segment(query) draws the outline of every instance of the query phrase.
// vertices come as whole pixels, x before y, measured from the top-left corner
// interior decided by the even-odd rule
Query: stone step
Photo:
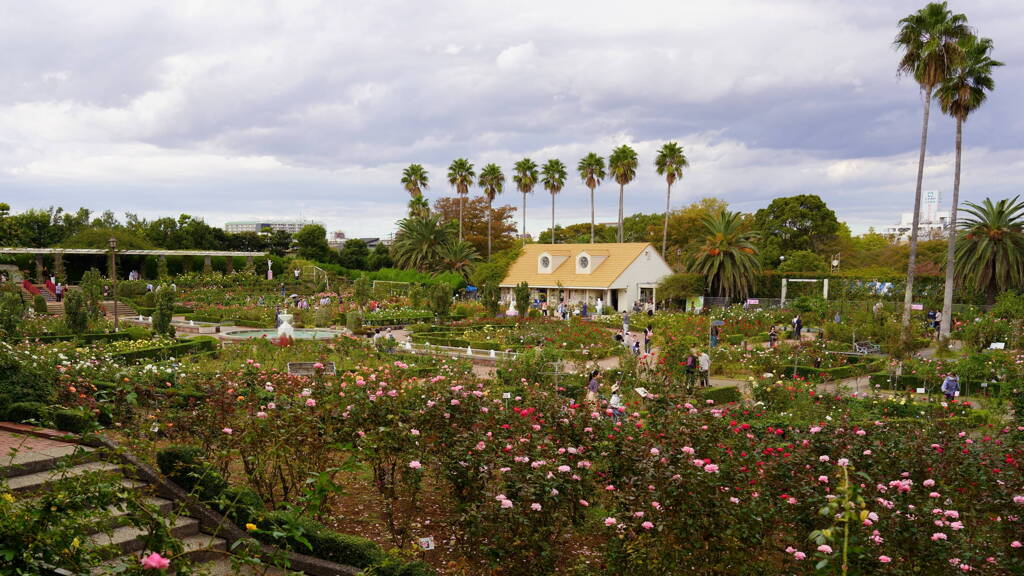
[[[49,488],[49,484],[64,478],[69,478],[95,472],[104,472],[115,474],[119,472],[119,466],[105,462],[89,462],[64,469],[52,469],[34,473],[12,477],[7,482],[9,491],[16,493],[27,493],[45,490]],[[121,483],[127,487],[134,487],[143,483],[125,479]]]
[[[227,548],[225,539],[200,533],[180,539],[183,547],[183,555],[188,557],[191,561],[199,563],[222,559]],[[139,565],[142,552],[131,555],[118,557],[96,567],[91,573],[98,576],[124,572],[127,567],[133,568]],[[169,573],[176,573],[173,563]]]
[[[148,534],[148,530],[138,528],[134,526],[121,526],[89,536],[89,540],[95,545],[105,547],[112,547],[116,548],[114,555],[131,553],[142,550],[145,545],[145,538]],[[182,538],[199,534],[199,522],[191,517],[182,516],[175,519],[170,529],[171,536]]]
[[[205,564],[202,567],[203,573],[209,576],[282,576],[295,573],[279,568],[262,564],[257,566],[242,565],[237,568],[234,566],[230,558],[222,557]]]
[[[46,448],[33,448],[19,451],[9,458],[3,459],[3,466],[0,466],[0,478],[12,478],[42,472],[53,469],[64,459],[80,464],[94,461],[97,457],[93,448],[71,444],[64,444]]]

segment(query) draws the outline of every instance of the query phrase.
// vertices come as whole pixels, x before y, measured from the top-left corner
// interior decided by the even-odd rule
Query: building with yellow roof
[[[656,285],[673,271],[650,243],[607,243],[603,244],[528,244],[521,255],[511,266],[505,278],[500,284],[503,300],[510,303],[513,299],[513,288],[524,281],[531,287],[531,299],[554,306],[563,301],[569,304],[581,305],[586,302],[591,310],[625,311],[633,308],[634,304],[653,305],[656,300]]]

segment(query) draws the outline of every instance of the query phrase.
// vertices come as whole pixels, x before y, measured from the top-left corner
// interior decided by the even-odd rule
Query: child
[[[625,409],[622,403],[619,391],[620,387],[619,382],[616,382],[611,389],[612,394],[609,400],[608,407],[615,422],[618,423]]]

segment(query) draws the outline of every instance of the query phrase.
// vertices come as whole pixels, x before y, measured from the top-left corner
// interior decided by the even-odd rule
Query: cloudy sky
[[[408,200],[399,183],[401,168],[413,162],[425,163],[433,179],[429,198],[447,194],[446,166],[455,157],[500,164],[508,174],[517,158],[560,158],[572,167],[589,150],[606,155],[618,144],[629,143],[640,152],[639,179],[626,189],[626,213],[662,211],[665,187],[652,168],[656,148],[672,139],[684,146],[692,167],[673,195],[677,206],[703,196],[719,196],[742,210],[757,210],[779,195],[820,194],[856,232],[891,223],[912,206],[922,109],[916,85],[895,75],[897,56],[891,46],[898,19],[922,6],[924,1],[754,0],[604,2],[595,0],[363,1],[41,1],[0,0],[0,198],[19,210],[53,205],[134,212],[150,218],[187,212],[218,226],[232,219],[313,217],[352,236],[378,236],[392,231]],[[962,194],[968,201],[1024,193],[1024,73],[1024,3],[1017,0],[952,0],[951,9],[964,12],[980,34],[993,38],[996,58],[1005,62],[989,103],[966,124]],[[953,122],[933,113],[924,186],[951,197]],[[565,224],[589,219],[588,192],[575,177],[558,199],[558,219]],[[550,198],[542,192],[530,198],[528,228],[536,235],[549,220]],[[618,191],[607,183],[598,190],[598,220],[614,220]],[[518,206],[521,197],[509,189],[503,199]]]

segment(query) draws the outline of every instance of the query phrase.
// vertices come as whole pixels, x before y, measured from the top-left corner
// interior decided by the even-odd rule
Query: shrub
[[[718,404],[726,404],[732,402],[741,402],[742,396],[737,386],[723,386],[700,390],[698,394],[702,400],[711,400]]]
[[[420,561],[407,562],[404,558],[395,554],[389,554],[379,563],[371,567],[364,572],[367,576],[432,576],[436,573],[430,565]]]
[[[350,311],[346,313],[346,328],[354,333],[360,330],[362,326],[362,314],[356,311]]]
[[[257,493],[251,489],[243,486],[230,486],[223,491],[220,499],[214,503],[217,509],[223,514],[240,526],[250,522],[254,522],[258,517],[265,513],[265,505]]]
[[[288,539],[288,543],[296,552],[314,554],[320,558],[359,568],[366,568],[384,560],[384,554],[380,547],[371,540],[356,536],[334,532],[316,521],[290,510],[278,510],[266,513],[265,521],[282,532],[290,534],[301,534],[309,543],[308,547],[293,537]]]
[[[530,291],[528,283],[524,281],[514,288],[515,307],[520,318],[526,317],[530,304]]]
[[[59,430],[75,433],[83,433],[95,427],[95,421],[92,414],[81,409],[68,409],[56,411],[53,415],[53,419],[54,427]]]
[[[64,317],[65,323],[69,331],[74,334],[82,334],[87,330],[89,322],[89,316],[83,294],[78,290],[73,290],[68,292],[64,299]]]
[[[9,335],[14,334],[18,330],[24,314],[24,306],[20,294],[12,291],[4,290],[0,292],[0,335]]]
[[[33,308],[36,314],[41,315],[47,315],[48,313],[47,301],[41,294],[37,294],[33,300]]]
[[[140,326],[129,326],[122,329],[121,333],[125,334],[127,338],[134,340],[143,340],[150,339],[153,335],[152,331]]]
[[[38,421],[40,419],[42,412],[45,408],[45,404],[38,402],[17,402],[8,406],[5,412],[0,413],[0,417],[10,421],[18,423],[30,420]]]
[[[448,316],[452,303],[452,288],[449,284],[443,283],[439,283],[430,288],[429,303],[430,310],[438,317],[442,318]]]
[[[202,451],[198,447],[176,445],[160,450],[156,456],[157,464],[162,474],[188,492],[193,494],[206,503],[220,500],[227,487],[227,483],[215,469],[201,460]]]
[[[157,294],[157,305],[152,317],[152,324],[154,333],[158,335],[166,335],[172,337],[176,334],[171,324],[174,310],[175,295],[173,291],[165,287]]]

